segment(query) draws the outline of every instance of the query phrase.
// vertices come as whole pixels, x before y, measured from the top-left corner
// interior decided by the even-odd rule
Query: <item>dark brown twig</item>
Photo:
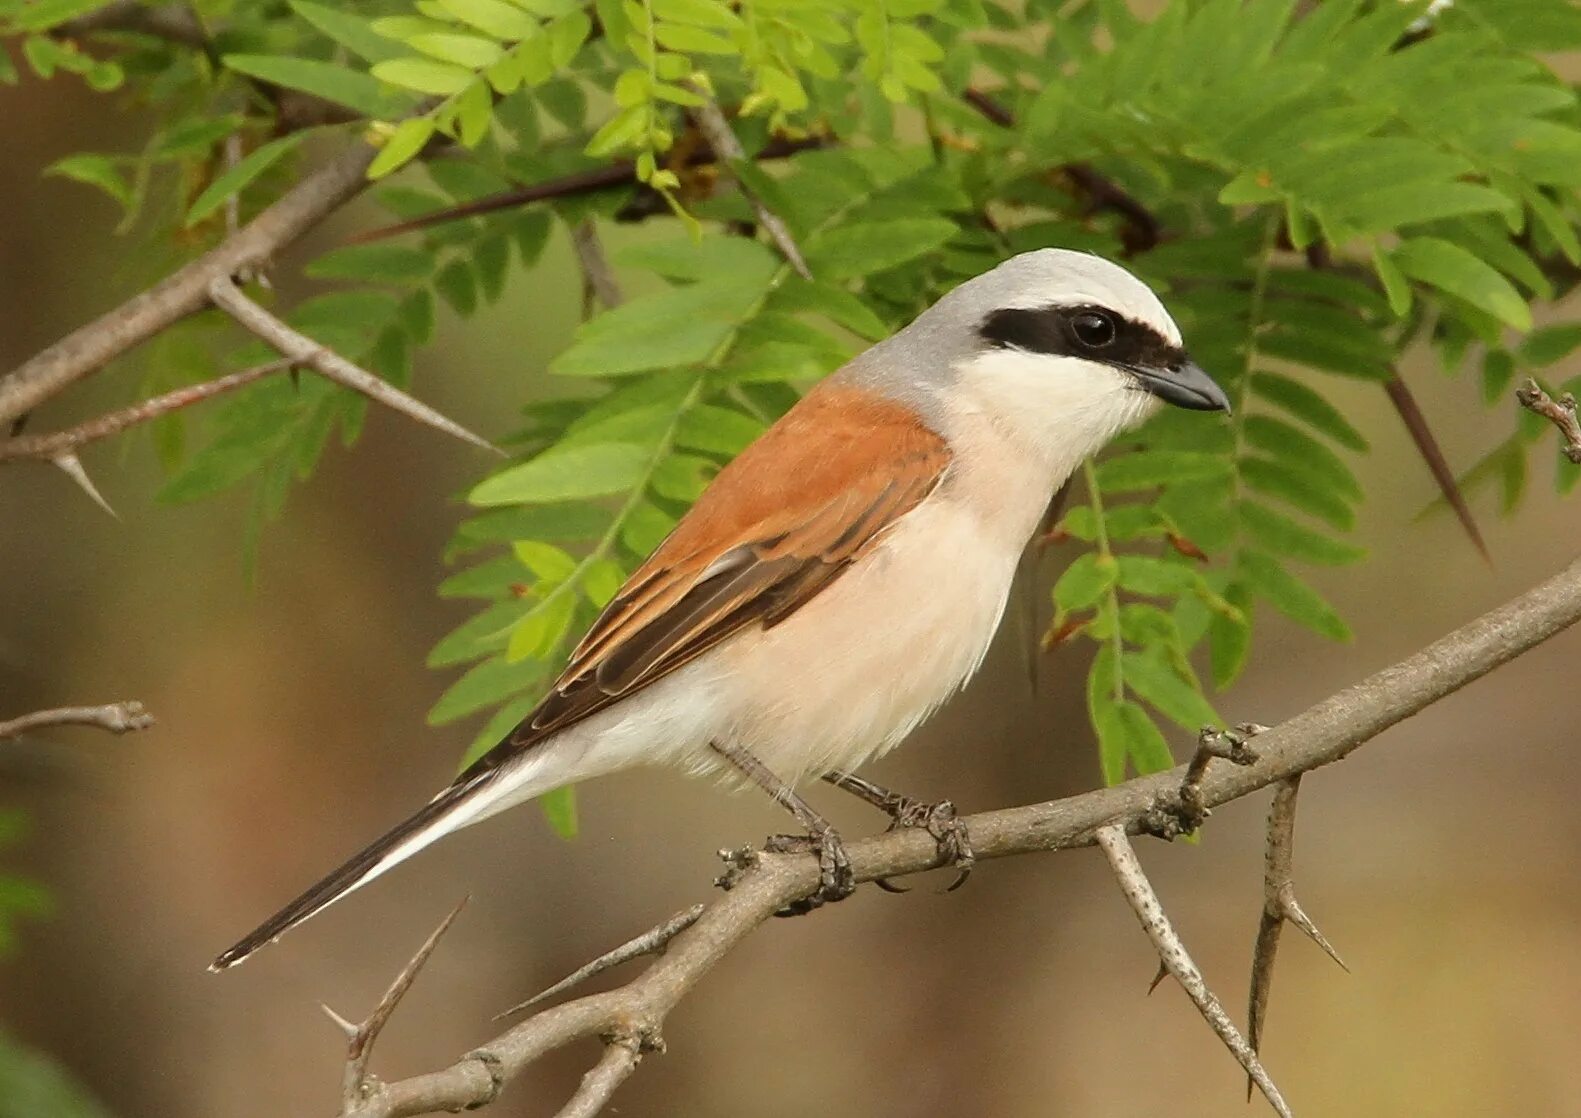
[[[344,239],[346,244],[366,243],[421,230],[452,221],[486,215],[535,203],[579,196],[617,188],[638,186],[631,161],[619,161],[603,167],[591,168],[540,183],[508,190],[401,222],[361,232]],[[758,161],[785,158],[798,152],[827,146],[822,136],[804,139],[772,139],[754,158]],[[719,161],[713,150],[705,146],[689,152],[683,164],[689,167],[706,165]]]
[[[141,702],[133,700],[90,707],[67,707],[34,712],[0,723],[0,740],[13,739],[40,727],[75,725],[96,727],[118,735],[143,730],[153,725],[155,720]]]
[[[253,383],[267,376],[293,367],[297,363],[292,357],[270,362],[166,393],[64,430],[41,434],[20,436],[0,442],[0,462],[28,459],[54,460],[89,443],[103,439],[137,425]]]
[[[343,1112],[352,1112],[364,1097],[369,1087],[368,1066],[376,1040],[439,943],[470,899],[464,897],[438,925],[390,985],[372,1013],[361,1024],[352,1024],[326,1005],[322,1006],[324,1011],[348,1036],[346,1063],[343,1079]]]
[[[1581,424],[1577,417],[1577,401],[1572,393],[1564,393],[1557,401],[1550,397],[1534,379],[1528,378],[1516,391],[1516,397],[1521,406],[1548,420],[1559,430],[1564,441],[1561,451],[1570,462],[1581,465]]]
[[[1384,386],[1387,395],[1406,428],[1446,502],[1450,505],[1464,530],[1478,552],[1485,561],[1491,562],[1491,557],[1469,505],[1447,460],[1415,398],[1396,369]]]
[[[1293,880],[1293,848],[1296,807],[1300,778],[1299,773],[1277,785],[1268,818],[1265,854],[1264,901],[1253,956],[1248,1015],[1248,1039],[1253,1052],[1260,1051],[1280,932],[1287,921],[1295,925],[1343,969],[1349,970],[1331,944],[1301,907],[1295,896]],[[1249,1079],[1248,1094],[1253,1086]]]

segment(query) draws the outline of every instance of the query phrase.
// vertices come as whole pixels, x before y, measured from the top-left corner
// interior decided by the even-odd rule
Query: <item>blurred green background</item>
[[[469,728],[428,729],[422,715],[449,679],[422,666],[425,653],[466,611],[433,595],[461,491],[486,465],[462,446],[379,412],[355,451],[334,453],[265,537],[255,589],[242,573],[240,498],[172,509],[151,503],[158,471],[140,438],[94,447],[86,463],[124,519],[105,517],[53,469],[23,463],[0,471],[0,717],[50,705],[141,698],[161,719],[155,730],[123,740],[71,729],[0,747],[0,804],[30,810],[31,834],[0,859],[52,888],[57,909],[0,962],[0,1029],[57,1059],[118,1116],[329,1114],[338,1097],[343,1044],[317,1003],[360,1017],[440,916],[463,894],[474,900],[382,1039],[373,1067],[387,1079],[442,1066],[499,1031],[490,1016],[709,891],[716,850],[782,827],[776,808],[664,772],[627,773],[582,788],[582,836],[563,843],[528,809],[447,840],[230,974],[204,973],[213,954],[449,778]],[[1581,1115],[1574,1007],[1581,999],[1575,686],[1581,633],[1567,634],[1306,781],[1297,857],[1301,897],[1353,968],[1348,977],[1293,934],[1283,946],[1265,1055],[1271,1071],[1301,1115]],[[1241,1073],[1175,987],[1144,997],[1156,960],[1094,851],[984,865],[962,892],[940,897],[930,879],[905,898],[866,889],[837,908],[765,927],[711,974],[666,1024],[669,1054],[650,1058],[610,1111],[625,1116],[1175,1115],[1243,1114]],[[1270,617],[1247,675],[1220,704],[1232,718],[1277,722],[1550,574],[1576,552],[1581,504],[1554,501],[1545,475],[1513,521],[1478,503],[1495,559],[1485,566],[1446,517],[1411,523],[1434,489],[1380,392],[1346,383],[1334,393],[1376,449],[1363,463],[1365,566],[1314,580],[1355,625],[1354,645],[1329,646]],[[123,146],[136,118],[70,83],[1,88],[0,368],[9,368],[137,288],[110,205],[85,188],[39,178],[38,169],[74,150]],[[1010,622],[979,680],[873,775],[905,790],[978,810],[1069,794],[1099,783],[1073,652],[1042,658],[1029,686],[1025,633]],[[504,433],[575,322],[577,289],[566,244],[556,242],[543,269],[421,356],[417,394],[484,435]],[[1260,897],[1263,796],[1219,811],[1200,846],[1143,843],[1140,853],[1201,967],[1239,1018]],[[1473,385],[1406,370],[1453,463],[1463,466],[1508,430],[1515,413],[1484,411]],[[596,1054],[590,1043],[546,1059],[489,1110],[499,1115],[553,1115]],[[36,419],[43,430],[130,399],[134,381],[112,370]],[[813,797],[853,834],[875,827],[871,814],[815,789]],[[1048,555],[1031,591],[1041,599],[1063,556]],[[357,221],[351,211],[318,233],[319,249]]]

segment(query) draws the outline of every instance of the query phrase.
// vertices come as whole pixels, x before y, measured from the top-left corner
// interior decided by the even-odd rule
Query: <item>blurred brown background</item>
[[[360,1017],[439,917],[464,893],[474,900],[381,1041],[374,1068],[389,1079],[441,1066],[498,1031],[491,1015],[707,892],[715,850],[783,826],[775,808],[664,772],[623,775],[582,788],[582,837],[561,843],[529,808],[450,839],[228,975],[204,973],[213,954],[448,779],[469,729],[428,730],[422,715],[449,679],[423,668],[424,654],[466,611],[433,596],[460,492],[487,464],[459,445],[380,413],[354,453],[336,452],[265,538],[257,590],[240,569],[241,499],[170,509],[149,500],[158,479],[146,446],[101,445],[87,463],[125,519],[109,520],[53,469],[18,464],[0,473],[0,716],[58,704],[140,697],[161,719],[155,731],[127,739],[63,730],[0,755],[0,802],[34,812],[32,837],[0,857],[56,891],[57,916],[27,927],[21,952],[0,962],[0,1027],[63,1061],[119,1116],[327,1115],[338,1097],[342,1043],[317,1003]],[[1354,969],[1348,977],[1292,933],[1282,954],[1265,1056],[1301,1115],[1581,1115],[1577,858],[1581,853],[1575,694],[1581,631],[1558,639],[1307,781],[1297,851],[1302,899]],[[1241,1074],[1176,988],[1143,996],[1156,961],[1095,852],[985,864],[962,892],[889,897],[869,888],[836,909],[766,927],[715,971],[666,1025],[669,1054],[648,1059],[611,1110],[624,1116],[1093,1116],[1246,1114]],[[1232,717],[1276,722],[1559,569],[1581,537],[1581,501],[1554,501],[1545,465],[1520,516],[1504,522],[1479,501],[1497,561],[1485,567],[1447,519],[1409,522],[1433,491],[1380,392],[1339,384],[1335,392],[1376,447],[1364,464],[1366,566],[1317,578],[1357,629],[1353,646],[1333,646],[1267,618],[1250,671],[1222,705]],[[38,169],[69,151],[130,146],[117,106],[63,82],[1,90],[0,368],[8,368],[130,292],[110,206],[83,187],[38,179]],[[1038,694],[1028,688],[1021,639],[1009,627],[981,678],[875,777],[974,810],[1069,794],[1097,783],[1073,653],[1043,664]],[[565,245],[556,244],[550,274],[515,281],[500,308],[448,333],[423,359],[418,394],[485,435],[503,432],[575,319]],[[1219,811],[1200,847],[1144,843],[1141,853],[1198,961],[1239,1018],[1260,897],[1262,797]],[[1465,464],[1510,428],[1511,410],[1484,411],[1473,386],[1417,370],[1411,379],[1453,462]],[[488,1111],[500,1117],[553,1115],[595,1053],[588,1044],[548,1060]],[[106,376],[37,419],[42,430],[125,399],[129,387]],[[855,834],[875,825],[872,815],[816,790],[813,795]]]

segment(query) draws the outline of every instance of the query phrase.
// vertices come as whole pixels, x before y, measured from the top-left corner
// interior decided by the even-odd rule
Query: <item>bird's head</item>
[[[1221,387],[1190,359],[1176,324],[1153,291],[1124,268],[1091,254],[1045,248],[1019,255],[957,287],[881,347],[875,347],[871,368],[900,394],[941,419],[968,409],[1065,462],[1074,463],[1168,404],[1195,410],[1228,411],[1231,403]]]

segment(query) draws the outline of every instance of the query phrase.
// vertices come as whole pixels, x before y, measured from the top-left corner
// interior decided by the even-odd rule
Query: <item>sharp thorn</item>
[[[1330,959],[1348,974],[1350,970],[1336,950],[1298,903],[1293,895],[1288,894],[1281,898],[1282,916],[1301,931],[1327,954]]]
[[[68,453],[52,459],[53,463],[70,477],[86,494],[92,501],[113,518],[119,520],[119,516],[98,490],[74,453]]]
[[[349,1021],[334,1010],[326,1003],[320,1003],[320,1007],[325,1015],[344,1033],[348,1040],[354,1040],[360,1032],[360,1026]]]
[[[1161,963],[1157,972],[1148,985],[1147,995],[1151,996],[1157,988],[1169,974],[1168,968],[1165,964]]]

